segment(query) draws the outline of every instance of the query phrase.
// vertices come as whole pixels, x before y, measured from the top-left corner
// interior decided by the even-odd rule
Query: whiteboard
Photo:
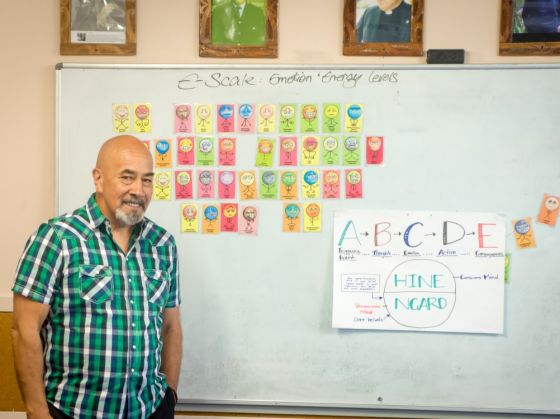
[[[559,66],[410,66],[396,67],[278,66],[115,66],[66,64],[57,66],[57,206],[60,213],[82,206],[93,189],[90,172],[100,145],[112,133],[111,112],[112,103],[152,103],[152,134],[139,134],[140,139],[174,138],[172,113],[173,103],[360,103],[364,105],[363,134],[385,136],[384,165],[363,166],[364,199],[323,200],[322,233],[294,234],[281,233],[281,201],[259,200],[261,220],[259,236],[180,234],[179,201],[152,202],[147,215],[175,234],[180,252],[184,353],[179,395],[184,404],[207,406],[286,406],[346,408],[374,412],[382,410],[506,412],[560,414],[560,329],[557,322],[560,317],[558,269],[559,228],[535,224],[536,249],[516,250],[511,230],[511,220],[537,214],[543,193],[560,194],[560,150],[558,114],[560,97]],[[332,328],[332,216],[335,210],[357,210],[492,212],[506,219],[507,251],[512,254],[510,280],[505,288],[504,333],[496,335],[341,330]],[[254,168],[256,135],[238,139],[237,169]]]

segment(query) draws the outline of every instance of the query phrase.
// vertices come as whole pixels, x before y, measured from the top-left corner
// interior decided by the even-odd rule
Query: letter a
[[[338,242],[338,246],[342,246],[343,241],[348,239],[357,240],[359,245],[361,246],[361,241],[360,243],[359,237],[356,231],[355,226],[352,220],[351,220],[349,221],[348,221],[342,233]],[[354,236],[346,237],[346,235],[350,227],[351,226],[354,233]]]

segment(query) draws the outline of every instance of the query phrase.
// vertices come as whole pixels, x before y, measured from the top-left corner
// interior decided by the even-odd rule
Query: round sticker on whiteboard
[[[294,106],[290,105],[283,105],[280,111],[281,116],[285,119],[289,119],[294,117],[295,113],[295,109]]]
[[[186,153],[190,152],[193,148],[193,142],[191,138],[182,138],[181,140],[180,138],[179,147],[181,152],[185,152]]]
[[[251,222],[255,220],[257,215],[257,210],[255,207],[251,206],[247,206],[243,211],[242,214],[245,220]]]
[[[237,210],[235,205],[231,204],[226,204],[223,208],[223,215],[227,218],[232,218],[237,214]]]
[[[196,206],[192,205],[188,204],[190,205],[185,205],[185,207],[183,209],[183,215],[185,219],[191,221],[195,219],[197,214],[197,211]]]
[[[167,153],[170,147],[169,142],[166,140],[161,140],[156,143],[156,151],[157,149],[158,153],[163,154]]]
[[[307,184],[312,185],[313,185],[318,182],[318,177],[319,179],[318,172],[314,170],[309,170],[304,173],[304,180]]]
[[[346,175],[348,183],[355,185],[359,183],[361,179],[361,175],[359,171],[353,170],[349,172],[348,171],[347,177]]]
[[[212,175],[210,171],[204,170],[205,171],[201,171],[199,175],[199,180],[201,184],[205,185],[209,185],[212,181]]]
[[[526,220],[520,220],[516,222],[514,228],[517,233],[523,235],[528,233],[530,229],[530,226]]]
[[[177,174],[176,178],[179,185],[184,186],[189,184],[191,180],[191,177],[188,172],[184,171],[182,171]]]
[[[233,109],[231,105],[221,105],[219,108],[219,115],[224,119],[228,119],[232,117],[233,113]]]
[[[353,104],[348,107],[347,112],[348,117],[350,117],[352,119],[359,119],[362,114],[362,107],[356,104]]]
[[[220,183],[222,183],[224,185],[228,185],[232,184],[235,178],[235,176],[233,172],[231,171],[225,171],[221,172],[219,177]]]
[[[338,145],[338,141],[336,137],[328,136],[330,137],[325,138],[323,142],[324,149],[329,152],[331,152],[337,149]]]
[[[239,108],[239,115],[243,118],[249,118],[252,116],[253,112],[253,106],[248,104],[242,104]]]
[[[300,210],[300,208],[295,204],[290,204],[285,207],[285,213],[288,219],[295,219],[299,216]]]
[[[281,176],[281,182],[286,186],[292,186],[294,185],[296,181],[296,177],[294,172],[288,171],[289,172],[284,172]]]
[[[274,184],[276,180],[276,176],[274,172],[272,171],[265,171],[262,176],[262,181],[265,185],[269,186]]]
[[[248,186],[252,185],[255,181],[255,177],[253,173],[251,172],[243,172],[240,177],[240,181],[242,185],[247,186]]]
[[[307,204],[306,211],[305,209],[307,215],[312,218],[315,218],[319,216],[320,212],[320,207],[318,204],[312,203],[308,205]]]
[[[200,151],[204,153],[208,153],[212,150],[213,144],[212,145],[212,140],[207,138],[205,138],[201,140],[199,146]]]
[[[221,151],[225,152],[229,152],[233,151],[235,143],[234,139],[230,138],[223,138],[220,142],[220,147]]]
[[[345,139],[344,144],[345,148],[349,151],[353,151],[357,150],[358,146],[358,141],[357,137],[349,137]]]
[[[212,221],[216,219],[218,215],[218,210],[216,206],[211,205],[207,207],[206,207],[204,211],[204,215],[207,220]]]
[[[295,140],[292,138],[289,137],[287,138],[282,139],[281,146],[283,151],[288,152],[292,152],[295,150],[296,144]]]

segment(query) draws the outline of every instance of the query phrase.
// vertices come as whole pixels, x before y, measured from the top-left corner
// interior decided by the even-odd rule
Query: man
[[[216,6],[212,9],[211,37],[213,44],[258,45],[264,45],[266,29],[265,24],[265,15],[262,9],[244,0],[226,0],[224,3]]]
[[[134,137],[123,135],[107,140],[100,149],[93,175],[95,192],[83,207],[42,224],[28,241],[17,269],[14,288],[14,313],[12,330],[16,371],[29,418],[173,418],[182,351],[182,335],[179,314],[179,295],[177,253],[173,236],[143,216],[152,196],[153,159],[144,144]]]
[[[411,5],[401,0],[377,0],[377,6],[372,6],[366,9],[356,26],[356,42],[410,42]]]

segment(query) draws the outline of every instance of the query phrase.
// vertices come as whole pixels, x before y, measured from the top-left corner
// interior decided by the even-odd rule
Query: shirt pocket
[[[149,269],[144,271],[144,280],[147,297],[150,303],[160,306],[164,305],[167,300],[169,292],[169,276],[166,271],[154,269]]]
[[[81,265],[79,269],[80,279],[80,295],[83,300],[96,304],[101,304],[107,302],[112,298],[114,289],[113,272],[111,267],[102,265]]]

